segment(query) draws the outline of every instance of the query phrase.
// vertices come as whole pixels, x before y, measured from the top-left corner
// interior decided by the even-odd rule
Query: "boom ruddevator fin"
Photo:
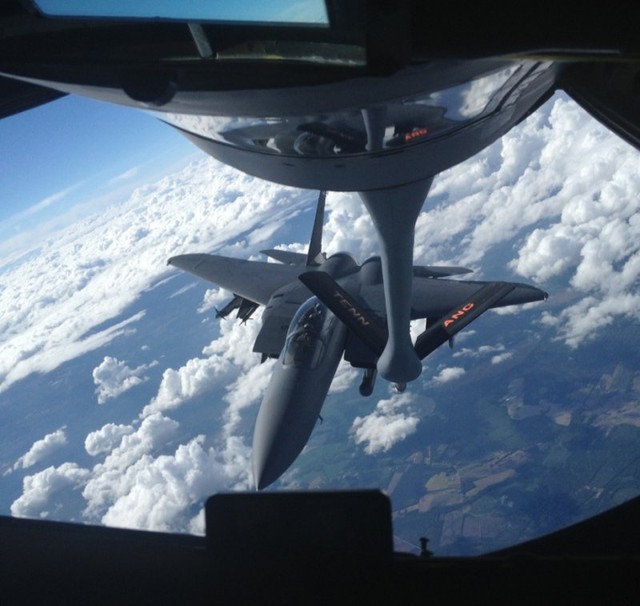
[[[444,343],[451,340],[454,335],[494,305],[514,289],[516,285],[503,282],[492,282],[480,288],[464,302],[457,306],[420,334],[415,343],[415,349],[419,358],[423,359]]]
[[[328,274],[322,271],[311,271],[303,273],[299,277],[300,281],[324,304],[358,337],[369,347],[376,357],[380,356],[385,347],[388,335],[386,329],[379,318],[374,314],[363,309],[361,305]]]

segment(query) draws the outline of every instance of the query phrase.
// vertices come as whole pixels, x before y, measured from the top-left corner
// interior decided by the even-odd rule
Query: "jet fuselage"
[[[275,365],[272,376],[261,404],[254,429],[252,459],[254,480],[257,488],[261,489],[272,483],[282,475],[296,459],[306,444],[318,419],[344,350],[347,333],[347,327],[331,313],[316,297],[312,297],[300,307],[291,324],[282,353]]]

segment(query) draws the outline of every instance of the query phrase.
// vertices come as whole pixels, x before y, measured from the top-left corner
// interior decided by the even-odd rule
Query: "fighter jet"
[[[265,305],[261,329],[252,348],[266,360],[269,356],[278,358],[258,413],[253,436],[252,463],[256,488],[262,489],[274,482],[290,467],[305,446],[314,428],[342,356],[353,366],[364,370],[359,392],[365,397],[372,393],[379,360],[388,339],[382,265],[379,257],[373,257],[360,264],[349,254],[342,252],[327,257],[320,251],[326,194],[323,190],[319,195],[309,248],[307,255],[275,250],[262,251],[280,263],[249,261],[209,254],[186,254],[170,258],[168,263],[231,291],[235,296],[217,316],[224,316],[238,308],[237,318],[247,320],[246,310]],[[519,283],[452,280],[446,277],[470,273],[467,268],[413,266],[413,290],[410,297],[411,320],[426,319],[426,328],[413,345],[416,358],[423,359],[488,309],[543,300],[548,294],[535,287]],[[396,390],[404,391],[405,383],[395,383]]]

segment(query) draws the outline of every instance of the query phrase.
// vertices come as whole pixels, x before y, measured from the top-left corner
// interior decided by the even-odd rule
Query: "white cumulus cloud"
[[[49,517],[52,508],[54,496],[66,489],[77,489],[85,480],[90,472],[74,463],[67,462],[57,467],[52,466],[33,475],[26,476],[23,480],[23,494],[11,504],[11,514],[16,517],[43,518]]]
[[[202,303],[197,310],[198,313],[204,313],[210,310],[223,307],[231,296],[228,292],[220,288],[214,288],[210,289],[207,289],[203,297]]]
[[[203,532],[203,528],[198,528],[196,504],[201,508],[205,499],[213,493],[232,488],[249,488],[248,466],[245,462],[239,469],[237,457],[248,460],[248,449],[233,445],[219,453],[213,447],[205,448],[205,436],[197,436],[186,444],[180,445],[172,455],[162,455],[152,460],[144,459],[128,468],[118,484],[111,489],[118,495],[109,504],[101,519],[102,523],[111,526],[138,528],[160,531],[179,532],[188,529]]]
[[[108,423],[98,430],[88,434],[85,439],[85,449],[88,454],[95,457],[99,454],[110,452],[119,445],[123,437],[134,432],[135,428],[131,425],[127,425]]]
[[[217,386],[223,388],[232,384],[242,393],[247,389],[255,389],[250,380],[243,383],[238,376],[238,372],[245,372],[260,363],[260,356],[252,351],[260,326],[261,311],[258,311],[249,322],[242,323],[233,321],[220,323],[220,336],[202,350],[203,357],[193,358],[177,369],[169,368],[165,370],[157,394],[141,413],[143,417],[156,412],[165,411],[181,406],[184,402]]]
[[[31,448],[15,462],[12,468],[13,471],[20,469],[26,469],[31,467],[62,447],[68,443],[65,426],[55,431],[46,435],[41,439],[34,442]]]
[[[432,381],[437,384],[445,383],[459,378],[464,375],[466,371],[463,367],[449,367],[441,370],[437,375],[432,378]]]
[[[365,452],[371,455],[381,452],[386,452],[393,446],[415,432],[419,421],[418,417],[399,410],[409,405],[412,399],[411,394],[405,393],[393,396],[389,399],[378,402],[374,412],[364,417],[355,417],[351,428],[356,444],[366,443]]]
[[[509,359],[513,356],[513,352],[507,352],[499,354],[498,354],[492,357],[490,362],[494,365],[495,365],[499,364]]]
[[[190,439],[184,444],[172,445],[172,439],[176,437],[179,426],[176,421],[155,413],[142,420],[138,428],[123,426],[106,426],[87,437],[88,450],[92,454],[104,453],[109,445],[113,447],[101,463],[96,464],[85,479],[82,494],[87,503],[84,514],[86,520],[114,526],[182,532],[194,525],[199,528],[193,504],[200,506],[207,496],[217,491],[249,488],[250,479],[249,450],[238,437],[229,436],[215,446],[205,444],[205,437],[200,435]]]
[[[143,317],[142,311],[124,321],[116,320],[139,296],[176,269],[165,266],[169,257],[187,252],[221,250],[229,242],[268,222],[280,223],[291,214],[293,208],[306,200],[301,192],[246,176],[209,158],[204,158],[157,182],[137,188],[125,202],[80,220],[52,237],[37,242],[38,254],[23,255],[18,262],[3,267],[0,295],[0,347],[4,353],[0,360],[0,393],[34,372],[49,372],[65,362],[104,345],[133,329],[129,325]],[[243,256],[254,254],[262,242],[243,242]],[[93,333],[96,326],[114,321],[113,326]]]
[[[110,356],[105,356],[102,362],[92,372],[94,383],[97,386],[96,393],[99,404],[103,404],[109,399],[116,397],[135,386],[143,383],[149,379],[143,373],[150,368],[156,365],[157,360],[149,364],[141,365],[133,369],[129,368],[125,362]]]

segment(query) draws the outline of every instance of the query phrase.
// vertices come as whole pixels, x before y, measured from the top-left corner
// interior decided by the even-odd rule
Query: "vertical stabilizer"
[[[319,194],[312,232],[308,250],[306,266],[317,266],[321,264],[322,242],[322,236],[323,228],[326,191],[321,191]]]

